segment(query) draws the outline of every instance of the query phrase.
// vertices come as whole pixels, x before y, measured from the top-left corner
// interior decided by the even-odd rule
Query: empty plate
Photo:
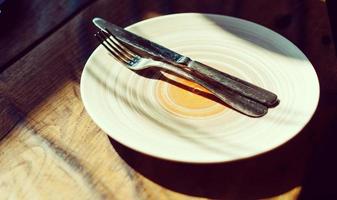
[[[163,16],[145,20],[128,27],[128,30],[194,59],[220,70],[241,78],[276,93],[280,99],[280,103],[277,107],[270,109],[266,115],[260,118],[252,118],[241,114],[223,105],[206,90],[194,83],[185,80],[174,75],[156,70],[149,70],[139,73],[130,70],[110,56],[101,44],[92,54],[85,65],[81,79],[81,94],[84,105],[90,116],[100,128],[117,141],[137,151],[160,158],[182,162],[203,163],[211,163],[231,161],[257,155],[275,148],[285,143],[301,131],[311,118],[317,106],[319,97],[319,85],[317,76],[312,65],[303,53],[292,43],[278,34],[266,28],[251,22],[227,16],[188,13]]]

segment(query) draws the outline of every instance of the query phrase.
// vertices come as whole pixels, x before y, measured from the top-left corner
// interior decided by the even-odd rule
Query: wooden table
[[[53,1],[33,0],[27,1],[9,0],[1,6],[0,23],[0,152],[0,199],[119,199],[123,200],[144,199],[251,199],[331,199],[334,194],[334,186],[328,182],[336,179],[335,164],[330,161],[336,151],[335,142],[337,103],[337,64],[325,3],[318,0],[281,0],[277,1],[261,0],[250,1],[238,0],[192,0],[188,1],[170,0],[95,0],[69,1],[63,0]],[[95,30],[90,20],[95,16],[103,17],[121,26],[126,26],[146,18],[177,12],[198,12],[222,14],[239,17],[262,24],[283,35],[297,45],[312,62],[318,74],[321,86],[321,97],[318,109],[312,120],[300,134],[288,143],[272,151],[256,157],[235,162],[209,165],[197,165],[169,162],[138,153],[121,145],[109,137],[94,124],[84,109],[79,92],[80,75],[87,59],[98,44],[92,36]]]

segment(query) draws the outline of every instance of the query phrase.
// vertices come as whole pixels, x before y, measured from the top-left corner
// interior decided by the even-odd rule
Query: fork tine
[[[110,36],[115,40],[114,44],[119,47],[122,51],[129,55],[133,57],[137,57],[139,55],[137,55],[131,50],[124,45],[122,45],[116,37],[107,29],[105,29],[106,32],[104,33]]]
[[[114,46],[113,46],[108,42],[106,37],[104,37],[106,36],[101,34],[101,31],[100,31],[93,35],[98,39],[98,40],[105,48],[107,50],[111,53],[114,58],[123,63],[128,64],[129,64],[129,59],[126,60],[126,59],[121,56],[121,54],[116,52],[117,51]]]
[[[111,38],[111,35],[110,35],[106,32],[102,30],[101,30],[100,34],[105,38],[106,38],[106,42],[114,49],[116,53],[119,53],[122,57],[126,59],[131,60],[136,56],[132,55],[126,51],[125,51],[123,47],[119,44],[118,43],[115,38]]]

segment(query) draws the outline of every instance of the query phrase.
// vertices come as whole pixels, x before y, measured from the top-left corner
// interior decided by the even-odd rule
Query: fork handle
[[[266,114],[268,110],[267,106],[264,105],[251,99],[241,95],[231,90],[227,89],[209,81],[204,80],[187,72],[181,68],[176,67],[166,63],[161,63],[161,67],[165,69],[169,70],[190,80],[197,83],[207,89],[211,92],[222,101],[234,109],[246,115],[253,117],[260,117]]]
[[[193,60],[188,63],[187,68],[195,73],[200,75],[200,76],[209,78],[221,84],[225,87],[246,97],[265,105],[268,107],[274,106],[278,101],[277,95],[271,92],[248,82],[215,69],[204,64]]]

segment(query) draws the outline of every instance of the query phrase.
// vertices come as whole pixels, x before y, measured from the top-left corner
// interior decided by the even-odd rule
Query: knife
[[[101,18],[94,18],[93,23],[99,28],[103,30],[107,29],[119,40],[145,53],[150,55],[155,58],[165,61],[171,64],[179,67],[184,68],[197,74],[202,77],[212,80],[219,83],[233,93],[237,93],[259,103],[260,103],[268,107],[272,107],[278,104],[279,101],[276,94],[238,78],[208,66],[204,64],[182,55],[169,49],[144,38],[124,29],[105,20]]]

